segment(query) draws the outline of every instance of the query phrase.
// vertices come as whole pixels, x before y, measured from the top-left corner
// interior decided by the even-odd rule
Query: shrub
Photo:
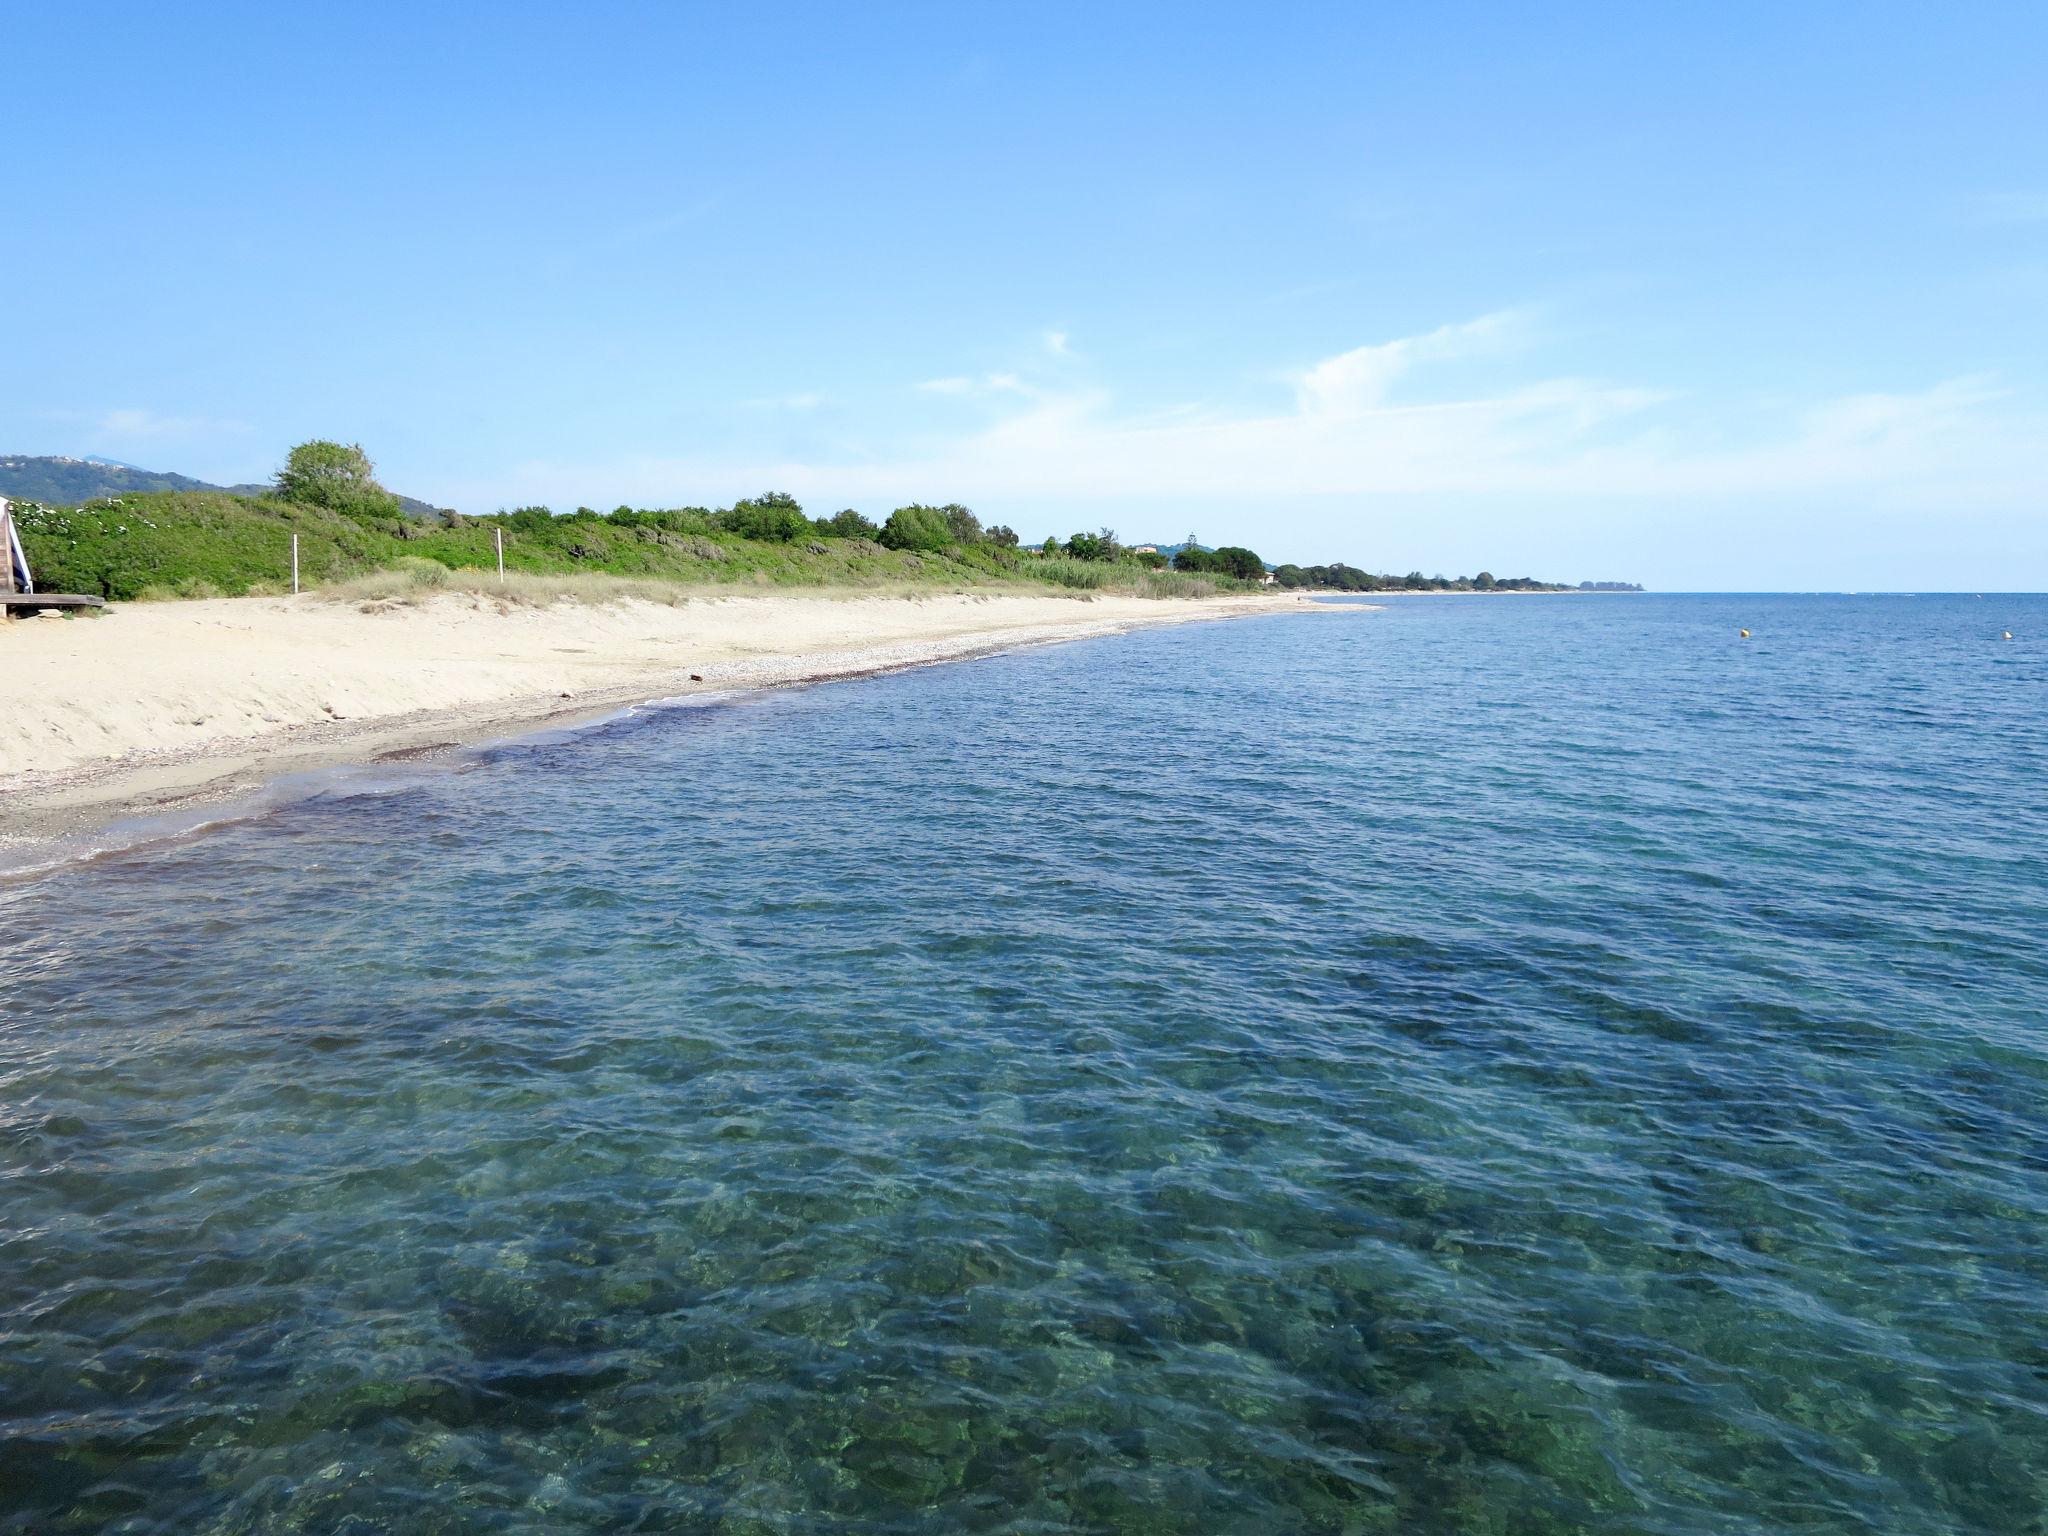
[[[1264,563],[1256,553],[1244,547],[1228,546],[1206,551],[1196,548],[1184,548],[1174,557],[1174,569],[1181,571],[1225,575],[1241,580],[1256,580],[1262,577],[1265,569]]]
[[[824,537],[874,539],[880,531],[878,525],[855,509],[849,508],[842,510],[829,519],[821,518],[814,521],[814,529]]]
[[[963,545],[971,545],[983,541],[983,531],[979,520],[969,508],[958,504],[949,504],[939,509],[946,519],[951,535],[951,543]]]
[[[911,551],[940,552],[955,542],[952,523],[944,509],[913,504],[895,510],[878,534],[878,541],[886,548]]]
[[[782,492],[770,492],[754,498],[740,501],[721,515],[719,521],[724,528],[745,538],[786,543],[810,536],[815,530],[794,498]]]
[[[275,492],[283,500],[323,507],[356,517],[395,518],[401,515],[399,500],[375,481],[373,464],[359,444],[345,445],[327,440],[313,440],[293,447],[275,477]]]

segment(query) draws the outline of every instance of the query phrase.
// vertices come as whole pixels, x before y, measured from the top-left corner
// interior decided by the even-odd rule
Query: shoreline
[[[636,705],[856,678],[1163,625],[1292,612],[1370,611],[1264,594],[1187,600],[968,591],[937,595],[822,592],[695,596],[674,607],[639,602],[513,610],[458,595],[372,611],[315,597],[226,599],[131,607],[94,620],[33,619],[0,633],[0,709],[10,725],[0,744],[0,875],[26,875],[270,809],[288,781],[350,769],[438,762],[485,743],[592,723]]]

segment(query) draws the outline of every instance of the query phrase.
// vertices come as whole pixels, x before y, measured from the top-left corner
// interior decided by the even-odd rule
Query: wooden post
[[[300,537],[295,532],[292,536],[292,591],[294,595],[298,595],[301,589],[300,582]]]
[[[502,584],[504,578],[504,562],[502,528],[495,528],[494,530],[498,575]]]

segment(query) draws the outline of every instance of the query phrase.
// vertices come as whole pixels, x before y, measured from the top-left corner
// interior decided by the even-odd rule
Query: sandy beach
[[[694,597],[676,607],[639,601],[515,608],[460,592],[409,605],[353,605],[306,596],[127,605],[94,619],[38,618],[0,626],[0,852],[19,850],[137,817],[161,816],[244,796],[283,774],[432,751],[586,717],[646,699],[831,679],[1151,626],[1301,609],[1297,597],[1255,596],[1186,601],[977,592],[936,595],[807,592]]]

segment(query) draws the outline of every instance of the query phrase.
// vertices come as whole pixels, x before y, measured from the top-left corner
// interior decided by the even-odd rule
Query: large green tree
[[[887,548],[938,553],[957,541],[953,524],[947,509],[915,504],[894,510],[880,532],[879,541]]]
[[[358,516],[394,517],[400,514],[399,500],[376,481],[373,464],[360,444],[344,444],[327,440],[312,440],[293,447],[275,477],[275,492],[281,499],[323,507]]]
[[[745,538],[775,542],[791,542],[810,535],[815,531],[796,499],[784,492],[768,492],[755,497],[737,502],[719,518],[723,526]]]

